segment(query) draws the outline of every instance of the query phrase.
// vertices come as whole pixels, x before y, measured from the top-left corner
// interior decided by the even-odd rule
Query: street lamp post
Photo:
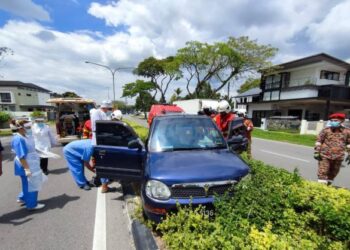
[[[102,67],[110,71],[112,75],[113,91],[113,99],[114,103],[116,101],[115,94],[115,74],[118,70],[125,69],[132,69],[130,68],[117,68],[113,69],[106,65],[104,65],[97,63],[88,61],[84,61],[86,62],[84,63],[91,64]]]

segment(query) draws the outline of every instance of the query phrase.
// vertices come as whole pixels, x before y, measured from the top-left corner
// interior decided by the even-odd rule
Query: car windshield
[[[150,151],[155,152],[183,150],[209,149],[226,148],[226,143],[218,130],[210,119],[198,118],[192,118],[172,117],[174,118],[160,119],[155,121],[153,132],[150,139]]]

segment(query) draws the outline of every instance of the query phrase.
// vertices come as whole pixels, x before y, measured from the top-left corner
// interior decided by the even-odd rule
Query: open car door
[[[95,146],[94,151],[95,164],[97,176],[116,180],[131,181],[138,181],[142,179],[143,175],[143,160],[146,153],[144,146],[132,128],[123,122],[115,121],[96,121],[96,141],[97,146]]]

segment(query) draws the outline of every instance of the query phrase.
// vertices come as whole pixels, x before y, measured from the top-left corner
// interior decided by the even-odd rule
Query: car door
[[[123,122],[113,121],[96,121],[96,144],[94,151],[95,164],[97,176],[107,178],[128,181],[137,181],[142,179],[143,175],[143,160],[146,153],[145,149],[140,140],[132,128]],[[140,146],[135,149],[135,143]]]

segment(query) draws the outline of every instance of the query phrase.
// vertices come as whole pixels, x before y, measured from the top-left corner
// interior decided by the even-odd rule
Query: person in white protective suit
[[[112,109],[112,103],[109,101],[103,101],[100,106],[100,108],[95,110],[91,113],[91,118],[90,116],[91,121],[92,137],[92,145],[96,146],[96,125],[96,121],[101,120],[109,120],[108,116]]]
[[[32,128],[33,135],[37,151],[39,151],[40,161],[40,166],[42,170],[45,175],[48,175],[48,156],[44,154],[48,152],[49,152],[52,146],[53,146],[57,144],[56,140],[51,131],[50,127],[46,124],[44,122],[44,118],[35,118],[35,122]]]
[[[37,203],[38,195],[38,191],[40,191],[42,187],[42,184],[45,180],[46,176],[42,172],[40,168],[40,158],[36,152],[35,147],[34,140],[32,136],[31,123],[23,120],[18,120],[20,121],[16,121],[16,132],[13,137],[11,144],[12,149],[15,153],[14,167],[16,176],[20,176],[22,184],[22,191],[17,198],[17,202],[25,204],[26,208],[29,210],[37,210],[42,208],[46,205]]]
[[[92,134],[92,138],[91,142],[93,146],[96,146],[96,121],[101,120],[110,120],[110,118],[112,110],[112,103],[109,101],[103,101],[100,106],[100,108],[92,112],[90,117],[91,121]],[[100,180],[102,184],[101,191],[102,193],[106,193],[110,190],[108,186],[109,179],[105,178],[100,178]]]

